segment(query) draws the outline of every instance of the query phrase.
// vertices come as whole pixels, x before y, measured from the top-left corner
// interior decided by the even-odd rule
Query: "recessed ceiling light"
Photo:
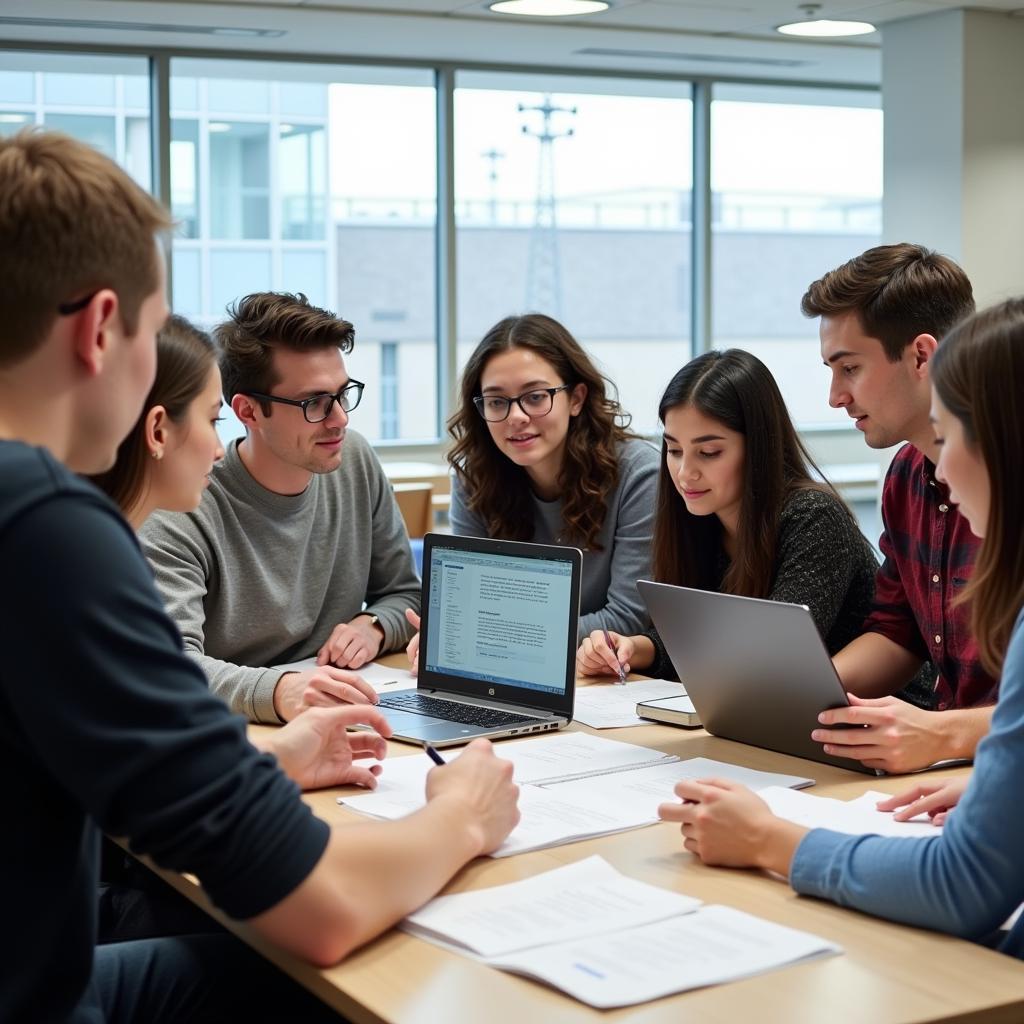
[[[841,37],[867,34],[875,31],[876,27],[870,23],[858,21],[819,19],[810,20],[790,23],[777,26],[775,31],[787,35],[809,37]]]
[[[607,10],[610,5],[606,0],[499,0],[489,4],[489,9],[496,13],[528,16],[551,17],[592,14]]]

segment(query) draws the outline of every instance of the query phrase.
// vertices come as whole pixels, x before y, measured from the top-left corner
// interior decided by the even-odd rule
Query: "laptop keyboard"
[[[383,707],[430,716],[458,723],[488,728],[505,726],[527,721],[536,720],[523,715],[517,715],[485,707],[470,705],[416,693],[398,693],[387,695],[382,695],[379,704]]]

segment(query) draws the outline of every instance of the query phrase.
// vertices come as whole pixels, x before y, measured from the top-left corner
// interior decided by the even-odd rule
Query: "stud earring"
[[[162,453],[155,450],[150,452],[151,455],[154,459],[159,461],[162,457]]]

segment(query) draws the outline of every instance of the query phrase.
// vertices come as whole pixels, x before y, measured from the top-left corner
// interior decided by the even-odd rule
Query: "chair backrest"
[[[393,488],[398,506],[403,518],[410,538],[421,538],[433,528],[432,485],[427,482],[393,483]]]

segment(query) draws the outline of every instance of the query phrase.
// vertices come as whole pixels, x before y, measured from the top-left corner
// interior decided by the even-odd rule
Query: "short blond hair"
[[[135,183],[125,171],[90,146],[57,132],[29,128],[0,141],[0,319],[4,330],[0,346],[0,366],[11,366],[26,357],[44,341],[58,314],[58,306],[106,287],[118,294],[121,321],[129,336],[136,332],[141,304],[160,285],[155,237],[170,227],[172,220],[164,207]]]

